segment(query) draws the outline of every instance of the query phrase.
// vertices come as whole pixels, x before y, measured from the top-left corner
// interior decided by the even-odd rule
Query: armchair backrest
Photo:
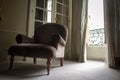
[[[47,44],[50,39],[50,38],[53,34],[57,34],[61,35],[64,40],[66,41],[68,35],[68,31],[66,27],[60,24],[54,23],[47,23],[45,24],[44,24],[40,26],[36,29],[34,34],[34,38],[37,43],[43,43]]]

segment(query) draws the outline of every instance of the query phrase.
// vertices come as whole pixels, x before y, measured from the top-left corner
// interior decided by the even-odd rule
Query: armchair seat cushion
[[[9,49],[9,53],[7,54],[12,55],[22,56],[33,57],[44,58],[49,57],[53,58],[54,57],[56,52],[56,48],[53,47],[48,45],[42,44],[26,44],[22,43],[24,44],[20,44],[12,45]]]

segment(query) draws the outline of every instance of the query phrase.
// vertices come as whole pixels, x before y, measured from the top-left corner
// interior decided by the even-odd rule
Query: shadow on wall
[[[0,61],[3,61],[4,59],[4,61],[8,59],[8,56],[7,51],[10,45],[15,44],[16,44],[15,39],[15,37],[17,33],[13,32],[1,31],[0,32]]]

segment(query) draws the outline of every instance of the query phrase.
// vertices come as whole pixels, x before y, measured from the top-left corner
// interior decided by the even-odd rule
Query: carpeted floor
[[[0,80],[120,80],[120,70],[116,70],[108,68],[104,63],[105,62],[89,61],[85,62],[87,63],[81,63],[69,61],[64,61],[64,66],[62,67],[59,66],[59,62],[58,60],[54,60],[52,61],[52,65],[51,72],[49,76],[47,75],[46,66],[46,60],[39,60],[38,59],[37,64],[33,64],[29,62],[15,62],[15,64],[13,66],[13,70],[9,71],[8,69],[9,63],[0,63]]]

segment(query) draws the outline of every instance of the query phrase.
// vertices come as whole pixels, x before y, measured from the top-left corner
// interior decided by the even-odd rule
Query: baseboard
[[[105,59],[103,58],[87,58],[87,60],[91,60],[100,61],[105,61]]]

